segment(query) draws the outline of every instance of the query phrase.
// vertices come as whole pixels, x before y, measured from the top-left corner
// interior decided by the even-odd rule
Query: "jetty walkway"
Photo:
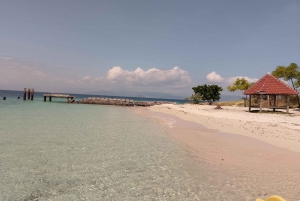
[[[66,102],[69,103],[73,103],[75,100],[74,101],[75,97],[76,96],[71,96],[67,94],[44,94],[44,101],[46,101],[47,97],[49,97],[49,101],[52,101],[52,98],[66,98]]]

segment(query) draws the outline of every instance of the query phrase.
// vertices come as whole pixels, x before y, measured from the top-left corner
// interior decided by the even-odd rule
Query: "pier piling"
[[[23,100],[26,100],[26,88],[24,88],[23,95]]]
[[[32,87],[31,91],[31,95],[30,99],[33,100],[34,96],[34,89]]]
[[[28,95],[27,99],[30,100],[30,97],[31,91],[29,87],[28,90],[27,97]]]

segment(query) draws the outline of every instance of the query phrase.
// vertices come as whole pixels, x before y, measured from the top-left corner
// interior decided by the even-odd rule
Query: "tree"
[[[251,87],[254,83],[250,83],[244,78],[237,78],[232,85],[231,85],[227,87],[228,91],[235,92],[233,91],[239,90],[243,91],[246,90]]]
[[[189,97],[185,98],[185,101],[188,103],[199,104],[202,99],[202,98],[199,93],[195,93],[197,94],[193,94]]]
[[[254,82],[251,83],[249,82],[244,78],[237,78],[232,85],[231,85],[227,87],[228,91],[233,92],[237,90],[245,91],[246,90],[252,86],[253,84],[254,86]],[[244,100],[244,107],[246,107],[247,94],[246,97]]]
[[[190,97],[193,102],[193,104],[199,104],[199,103],[202,99],[201,95],[198,93],[194,93],[196,94],[192,94],[191,97]]]
[[[292,85],[295,90],[300,87],[300,70],[299,66],[295,63],[292,63],[288,66],[278,66],[275,71],[272,72],[272,75],[278,78],[282,78],[286,81],[291,81]],[[298,95],[298,105],[300,108],[300,99]]]
[[[208,104],[212,104],[212,101],[213,102],[220,99],[220,93],[223,89],[220,86],[216,85],[211,85],[203,84],[205,85],[200,85],[191,89],[193,89],[195,94],[199,93],[198,94],[202,97],[202,100],[207,101],[210,103]]]

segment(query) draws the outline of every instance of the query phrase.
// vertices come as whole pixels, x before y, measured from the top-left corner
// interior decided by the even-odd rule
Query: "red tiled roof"
[[[265,94],[272,95],[296,95],[299,93],[291,87],[286,84],[280,80],[269,74],[267,74],[259,80],[252,86],[248,89],[244,91],[244,95],[250,95],[259,94],[259,92],[265,92]]]

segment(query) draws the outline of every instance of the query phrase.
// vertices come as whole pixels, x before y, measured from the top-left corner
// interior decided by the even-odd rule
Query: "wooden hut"
[[[251,111],[251,96],[254,95],[259,95],[260,97],[260,111],[262,111],[262,104],[263,96],[266,95],[273,96],[273,104],[267,107],[268,108],[273,109],[274,112],[276,108],[277,109],[284,109],[286,108],[287,114],[289,111],[289,101],[290,95],[298,95],[298,92],[280,80],[276,78],[270,74],[267,74],[259,80],[252,86],[248,89],[244,91],[244,95],[249,95],[249,111]],[[287,98],[287,103],[286,107],[280,107],[279,108],[277,104],[276,97],[280,95],[281,96],[286,96]]]

